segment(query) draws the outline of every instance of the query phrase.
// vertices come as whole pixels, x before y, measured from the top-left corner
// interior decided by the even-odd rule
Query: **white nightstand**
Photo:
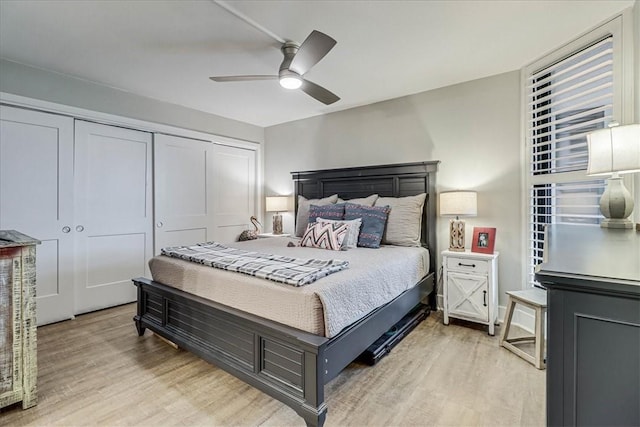
[[[442,254],[443,258],[443,289],[444,311],[444,324],[449,325],[449,317],[462,319],[488,325],[488,334],[494,336],[498,310],[498,303],[497,262],[499,253],[485,254],[466,251],[462,252],[457,252],[445,250]]]
[[[267,233],[261,233],[257,235],[259,238],[263,238],[282,237],[289,237],[292,235],[288,233],[279,234]]]

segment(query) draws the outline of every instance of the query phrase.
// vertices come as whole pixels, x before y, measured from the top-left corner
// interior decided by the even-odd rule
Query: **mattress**
[[[297,287],[247,275],[218,269],[166,256],[158,256],[151,259],[149,263],[153,280],[219,303],[302,330],[321,336],[332,337],[376,308],[387,303],[406,290],[416,285],[429,271],[429,252],[423,248],[384,245],[379,249],[355,248],[344,252],[302,247],[288,247],[288,242],[298,242],[295,238],[280,237],[233,243],[226,246],[253,251],[299,258],[338,259],[349,261],[349,268],[330,275],[308,285]]]

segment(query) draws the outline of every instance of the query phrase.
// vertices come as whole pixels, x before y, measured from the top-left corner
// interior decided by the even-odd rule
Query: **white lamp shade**
[[[615,173],[631,173],[640,171],[640,124],[633,124],[631,125],[610,127],[610,128],[598,130],[587,135],[589,158],[587,173],[589,175],[605,175]]]
[[[452,191],[450,192],[443,192],[439,194],[440,202],[440,216],[477,216],[477,193],[473,191]]]
[[[287,211],[289,206],[289,196],[273,196],[271,197],[266,197],[266,212],[280,212]]]

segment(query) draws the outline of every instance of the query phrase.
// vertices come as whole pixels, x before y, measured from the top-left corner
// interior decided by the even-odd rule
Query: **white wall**
[[[442,161],[437,177],[437,192],[454,189],[478,190],[478,217],[467,219],[467,246],[469,248],[473,226],[491,226],[497,228],[496,250],[501,252],[499,264],[499,279],[501,306],[507,302],[503,291],[522,288],[522,239],[521,184],[520,87],[519,72],[515,71],[486,78],[357,108],[265,128],[265,195],[293,193],[290,171],[352,166],[435,160]],[[438,251],[448,248],[448,218],[438,218]],[[293,231],[293,215],[288,213],[284,219],[285,231]]]
[[[42,100],[74,107],[167,125],[261,143],[264,141],[264,130],[260,127],[172,104],[137,95],[68,76],[47,71],[0,59],[0,92]]]

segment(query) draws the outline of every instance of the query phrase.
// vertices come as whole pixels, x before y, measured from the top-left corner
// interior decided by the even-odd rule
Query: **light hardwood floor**
[[[184,351],[174,349],[147,331],[144,337],[137,337],[132,320],[136,305],[131,304],[81,316],[72,320],[38,328],[39,375],[38,380],[39,403],[36,407],[23,411],[18,405],[0,410],[0,425],[21,426],[143,425],[148,426],[226,425],[241,426],[303,426],[304,422],[293,410],[208,363]],[[443,326],[441,313],[433,313],[373,368],[354,362],[325,388],[328,408],[326,426],[352,426],[509,425],[543,426],[545,422],[545,374],[498,345],[499,329],[495,337],[488,336],[481,326],[455,321],[449,326]]]

